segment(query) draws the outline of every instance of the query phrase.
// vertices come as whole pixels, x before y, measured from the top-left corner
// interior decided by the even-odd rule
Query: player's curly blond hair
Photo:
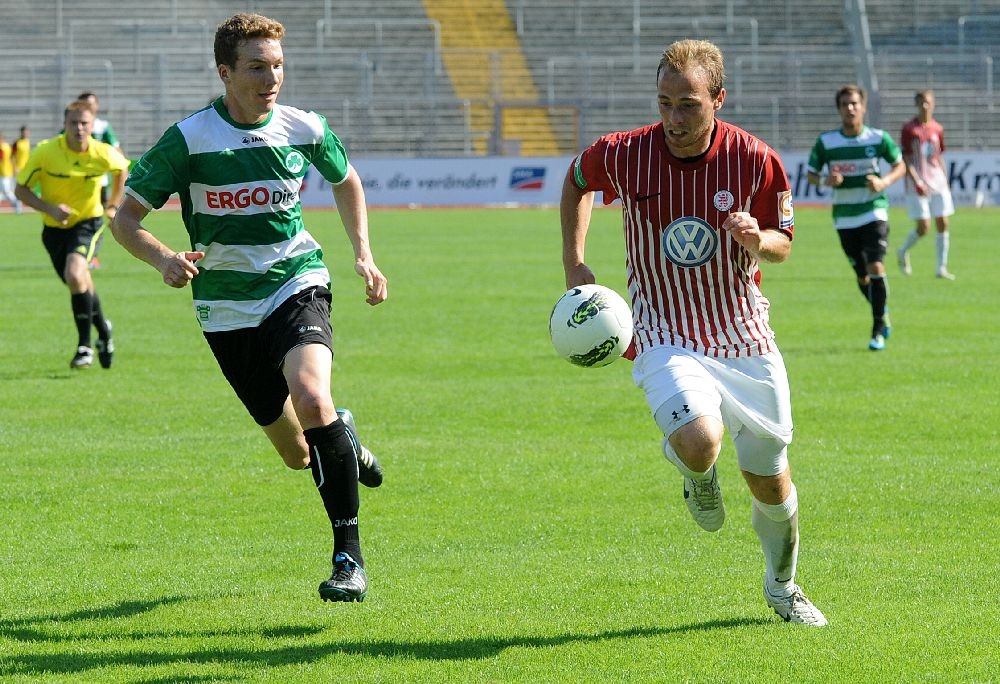
[[[240,13],[231,17],[218,26],[215,36],[214,45],[214,54],[217,65],[226,65],[234,68],[237,58],[237,48],[242,41],[254,38],[265,38],[279,41],[283,39],[285,31],[284,26],[279,22],[259,14],[247,13]]]
[[[675,42],[668,47],[662,54],[657,70],[657,83],[661,74],[665,70],[680,74],[691,68],[699,68],[703,70],[707,78],[708,92],[714,98],[718,97],[724,85],[725,74],[723,58],[720,49],[714,44],[708,41],[688,39]]]

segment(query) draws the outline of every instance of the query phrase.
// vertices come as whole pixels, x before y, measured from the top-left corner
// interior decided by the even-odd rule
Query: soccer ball
[[[555,305],[550,316],[549,328],[551,341],[559,354],[575,365],[586,367],[600,367],[608,365],[620,357],[631,344],[633,329],[630,305],[615,291],[601,285],[585,284],[571,289],[562,295]]]

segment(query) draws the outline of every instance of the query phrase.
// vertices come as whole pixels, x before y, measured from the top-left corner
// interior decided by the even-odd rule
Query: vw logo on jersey
[[[287,169],[293,173],[297,173],[302,170],[304,163],[304,158],[298,151],[292,150],[287,154],[284,162]]]
[[[681,267],[697,267],[709,261],[715,254],[719,245],[719,237],[717,232],[705,221],[697,217],[683,217],[672,222],[665,228],[662,239],[662,243],[665,255],[674,264]]]
[[[871,159],[875,157],[877,153],[877,151],[873,146],[869,146],[865,148],[865,154],[867,158]]]

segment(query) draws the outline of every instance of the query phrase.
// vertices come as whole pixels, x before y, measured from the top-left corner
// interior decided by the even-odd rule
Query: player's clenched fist
[[[206,255],[201,251],[186,251],[176,253],[164,262],[160,269],[165,283],[172,287],[183,288],[200,272],[194,263]]]

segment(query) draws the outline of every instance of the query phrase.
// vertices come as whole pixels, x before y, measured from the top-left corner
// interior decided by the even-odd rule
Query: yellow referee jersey
[[[31,146],[30,140],[26,138],[18,138],[13,144],[13,162],[15,170],[16,171],[23,168],[29,156],[30,156]]]
[[[0,143],[0,177],[12,177],[14,174],[14,168],[12,154],[12,149],[9,143],[5,142]]]
[[[42,200],[54,205],[65,204],[74,211],[65,226],[43,213],[43,224],[50,227],[68,228],[83,220],[104,216],[104,208],[100,202],[101,180],[106,172],[125,172],[130,164],[119,150],[108,144],[92,139],[88,140],[88,150],[78,153],[69,149],[64,134],[40,142],[31,152],[25,165],[18,173],[17,182],[30,188],[38,186]]]

